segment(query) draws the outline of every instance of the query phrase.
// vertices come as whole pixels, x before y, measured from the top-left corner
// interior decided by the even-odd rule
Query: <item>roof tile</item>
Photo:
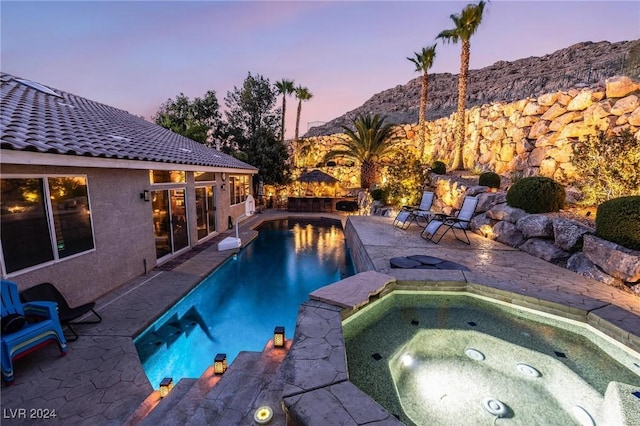
[[[135,159],[144,161],[242,169],[256,171],[254,167],[220,151],[210,148],[119,109],[52,88],[61,98],[39,91],[17,81],[17,77],[0,72],[0,148],[27,151],[119,159]]]

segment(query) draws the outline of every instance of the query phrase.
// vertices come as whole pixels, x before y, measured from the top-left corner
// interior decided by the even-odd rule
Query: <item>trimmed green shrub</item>
[[[378,188],[371,191],[371,196],[374,201],[381,201],[381,202],[386,204],[387,196],[388,196],[387,191],[381,188]]]
[[[434,161],[432,165],[431,170],[434,174],[442,175],[446,173],[446,166],[444,162],[440,161]]]
[[[501,178],[497,173],[493,172],[485,172],[480,174],[479,179],[479,185],[488,187],[493,188],[500,188]]]
[[[512,207],[522,209],[528,213],[543,213],[559,211],[565,204],[566,194],[563,186],[551,178],[545,177],[527,177],[519,180],[511,186],[506,195],[507,204]]]
[[[604,202],[598,206],[595,223],[596,223],[596,236],[634,250],[640,250],[640,196],[627,196],[609,200]]]

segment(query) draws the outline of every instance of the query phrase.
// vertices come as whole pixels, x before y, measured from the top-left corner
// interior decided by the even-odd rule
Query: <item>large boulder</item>
[[[624,76],[617,76],[605,80],[606,88],[606,94],[607,98],[621,98],[626,96],[636,91],[640,90],[640,83],[636,83],[628,77]]]
[[[562,218],[553,220],[553,231],[555,243],[560,249],[570,252],[578,251],[583,246],[583,236],[586,234],[590,234],[594,233],[594,229],[583,225],[575,221],[567,219],[560,219]]]
[[[535,237],[542,238],[550,238],[554,236],[553,227],[553,221],[547,216],[543,214],[532,214],[523,217],[516,222],[516,226],[522,233],[526,239]]]
[[[516,225],[510,222],[506,221],[499,221],[493,228],[493,239],[501,243],[508,245],[512,247],[517,247],[526,241],[521,232],[517,229]]]
[[[556,247],[552,241],[535,238],[531,238],[523,244],[519,246],[519,249],[548,262],[551,262],[556,264],[564,262],[570,255],[566,252]]]
[[[506,192],[497,192],[493,193],[489,192],[484,192],[478,196],[478,203],[476,208],[476,212],[485,212],[489,210],[498,204],[502,204],[506,202]]]
[[[474,232],[484,235],[483,229],[484,231],[488,225],[492,229],[496,221],[491,219],[487,217],[485,213],[482,213],[477,215],[472,218],[469,224],[469,229]]]
[[[625,285],[622,280],[613,277],[605,273],[586,257],[584,253],[579,252],[572,255],[567,261],[566,268],[584,276],[615,287],[621,287]]]
[[[634,283],[640,282],[640,251],[632,250],[611,242],[592,235],[585,234],[583,238],[584,242],[583,251],[587,258],[600,267],[603,271],[612,276],[627,282]]]
[[[521,209],[511,207],[505,203],[503,204],[499,204],[493,207],[489,210],[486,213],[489,218],[497,220],[510,222],[515,224],[518,220],[527,215],[525,211]]]

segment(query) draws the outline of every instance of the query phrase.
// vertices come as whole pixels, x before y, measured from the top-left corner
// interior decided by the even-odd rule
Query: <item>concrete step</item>
[[[142,421],[141,425],[219,425],[223,426],[236,425],[254,425],[253,415],[258,407],[269,406],[273,412],[273,418],[270,424],[277,425],[286,425],[286,420],[281,408],[282,392],[282,380],[278,380],[279,367],[286,353],[286,349],[274,349],[270,341],[262,352],[241,352],[234,360],[222,377],[213,375],[212,366],[194,383],[190,383],[187,391],[181,388],[182,379],[171,393]],[[178,389],[180,394],[174,399],[170,396]]]

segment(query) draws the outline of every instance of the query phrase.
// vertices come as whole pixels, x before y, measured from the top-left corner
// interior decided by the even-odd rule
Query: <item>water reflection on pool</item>
[[[259,234],[255,240],[215,271],[136,339],[135,344],[150,383],[156,388],[163,377],[172,376],[175,382],[184,377],[198,378],[211,363],[216,353],[227,353],[229,363],[242,351],[261,351],[272,336],[275,325],[283,325],[290,339],[293,334],[299,305],[308,299],[308,294],[318,288],[354,274],[354,268],[339,220],[289,219],[265,222],[258,228]]]

